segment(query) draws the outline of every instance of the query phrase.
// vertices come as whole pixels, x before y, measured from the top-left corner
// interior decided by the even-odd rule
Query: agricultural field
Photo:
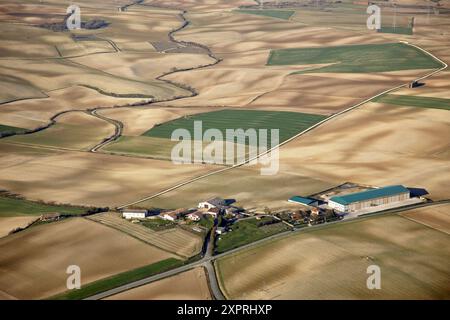
[[[7,134],[13,133],[14,134],[18,133],[22,133],[26,130],[22,128],[12,127],[13,126],[0,125],[0,137],[4,136]]]
[[[67,291],[47,298],[51,300],[79,300],[88,298],[94,295],[126,284],[130,282],[139,280],[168,270],[182,265],[181,261],[174,258],[169,258],[148,265],[127,271],[89,283],[78,290]]]
[[[26,216],[28,215],[33,216],[37,216],[48,213],[60,213],[66,215],[79,215],[87,212],[89,208],[78,207],[74,206],[53,204],[42,203],[14,197],[4,196],[0,194],[0,217],[5,217]]]
[[[111,212],[92,215],[87,218],[125,233],[146,243],[177,255],[179,259],[185,259],[198,254],[201,250],[203,243],[203,238],[178,227],[157,231],[139,224],[135,224],[120,217],[120,215],[116,213]]]
[[[296,72],[300,73],[325,72],[350,73],[360,73],[383,72],[403,70],[433,69],[442,67],[442,64],[418,49],[403,43],[390,43],[386,44],[348,45],[345,46],[316,48],[301,48],[283,49],[272,51],[268,59],[267,66],[280,65],[294,65],[311,64],[315,63],[320,64],[328,64],[328,66]]]
[[[12,143],[41,146],[46,146],[74,150],[82,150],[86,151],[93,147],[104,139],[113,135],[115,131],[114,125],[108,122],[83,112],[72,112],[61,115],[57,118],[55,124],[46,129],[30,134],[22,135],[18,135],[4,139],[4,141]]]
[[[8,235],[13,231],[19,229],[25,228],[38,219],[38,217],[34,216],[14,216],[10,217],[0,216],[0,238],[4,237]],[[1,298],[1,293],[0,296]]]
[[[450,204],[443,204],[441,205],[436,205],[429,207],[421,208],[407,211],[399,215],[404,217],[417,222],[434,229],[441,231],[445,233],[450,234]]]
[[[23,200],[0,196],[0,299],[80,299],[181,266],[196,269],[112,296],[116,299],[212,299],[204,269],[192,264],[201,250],[206,232],[190,232],[188,228],[212,228],[212,219],[171,223],[147,219],[133,223],[120,218],[117,211],[77,218],[91,207],[169,209],[197,207],[198,202],[215,197],[237,200],[235,204],[253,213],[299,210],[299,206],[286,200],[295,195],[308,196],[350,181],[361,185],[382,186],[397,184],[426,190],[429,200],[450,199],[450,120],[448,116],[450,96],[450,71],[437,69],[450,62],[450,1],[382,1],[382,32],[367,29],[367,3],[359,1],[149,0],[80,0],[75,3],[81,7],[83,29],[69,31],[64,25],[68,3],[57,1],[0,0],[0,191],[24,196]],[[216,266],[226,297],[248,299],[377,299],[450,299],[448,263],[448,205],[444,203],[392,215],[374,217],[315,227],[220,258]],[[175,141],[170,141],[173,130],[183,128],[191,131],[195,120],[203,120],[203,129],[279,129],[281,142],[316,124],[320,125],[279,147],[279,160],[271,163],[274,175],[262,175],[260,169],[269,167],[268,163],[235,167],[205,163],[177,165],[170,160]],[[283,223],[260,226],[255,219],[238,221],[234,230],[219,237],[217,252],[223,252],[288,229]],[[373,263],[382,266],[382,291],[365,290],[366,268]],[[81,265],[83,290],[66,292],[67,266],[72,264]],[[74,216],[53,223],[38,223],[11,235],[10,230],[25,227],[40,215],[51,211]],[[399,88],[376,99],[372,98],[393,88]],[[412,81],[419,81],[420,86],[408,88]],[[247,152],[249,145],[238,145]],[[8,132],[16,135],[1,137]]]
[[[0,287],[3,298],[9,296],[20,299],[41,299],[66,291],[67,267],[74,264],[80,266],[82,273],[82,285],[132,269],[151,264],[166,259],[174,257],[174,255],[146,244],[123,233],[83,218],[71,218],[65,220],[33,227],[7,237],[0,239],[0,263],[2,267],[0,274]],[[101,265],[97,261],[102,261]]]
[[[450,294],[448,283],[450,275],[447,267],[450,256],[446,248],[450,241],[449,235],[396,215],[389,215],[330,225],[295,234],[219,259],[216,264],[222,287],[227,298],[236,299],[448,299]],[[369,290],[366,286],[367,275],[366,270],[368,266],[375,264],[380,267],[382,276],[381,290]]]
[[[252,128],[258,131],[260,129],[268,129],[267,140],[271,141],[270,129],[279,129],[279,141],[281,142],[306,129],[325,118],[324,116],[314,114],[310,114],[287,112],[245,110],[224,110],[187,116],[155,126],[143,134],[144,136],[170,139],[173,131],[180,128],[188,130],[191,137],[195,139],[194,132],[194,121],[202,121],[202,130],[207,130],[213,128],[220,130],[225,140],[226,134],[226,129],[242,129],[246,130]]]
[[[289,112],[226,109],[223,110],[184,116],[167,122],[156,124],[140,136],[122,136],[117,140],[103,148],[102,151],[117,154],[141,156],[159,159],[171,160],[171,153],[173,149],[179,142],[170,140],[173,132],[178,129],[186,129],[189,133],[192,140],[197,139],[194,135],[194,125],[195,121],[202,121],[202,133],[209,129],[217,129],[221,132],[223,139],[227,143],[223,145],[223,155],[224,163],[228,160],[227,164],[232,161],[231,155],[226,153],[227,144],[232,143],[241,143],[235,138],[226,139],[226,129],[255,129],[257,134],[259,134],[259,129],[267,129],[267,143],[270,148],[271,141],[271,129],[279,129],[279,143],[306,129],[325,118],[326,117],[321,115]],[[191,154],[191,158],[193,162],[194,147],[192,142]],[[250,144],[249,138],[245,138],[244,144]],[[237,156],[233,156],[233,163],[237,163]],[[211,142],[204,141],[204,147]],[[248,154],[249,151],[247,147],[244,154]]]
[[[393,105],[406,106],[424,108],[430,108],[439,109],[450,110],[450,99],[437,98],[431,97],[409,96],[405,95],[391,94],[387,94],[389,95],[384,95],[377,98],[372,101],[376,102]]]
[[[411,35],[413,34],[413,30],[411,27],[407,27],[398,26],[394,27],[381,27],[378,32],[385,33],[398,34]]]
[[[448,171],[448,139],[442,138],[450,136],[450,127],[446,110],[406,107],[392,107],[384,104],[371,102],[324,125],[281,147],[279,172],[272,176],[261,176],[258,168],[245,166],[207,177],[142,203],[144,205],[165,208],[172,204],[182,207],[191,206],[197,202],[215,196],[238,199],[240,205],[248,209],[262,210],[266,206],[273,210],[287,207],[287,199],[294,195],[309,195],[338,185],[347,180],[373,185],[388,185],[397,181],[409,186],[422,186],[424,181],[431,198],[436,200],[448,198],[450,189],[447,176],[439,173]],[[408,139],[405,139],[404,132],[399,128],[408,128]],[[410,166],[416,168],[411,173]]]
[[[261,176],[258,168],[246,166],[219,173],[194,182],[149,200],[140,203],[139,205],[145,207],[169,208],[178,207],[193,207],[201,201],[217,196],[227,199],[237,199],[236,205],[241,206],[249,210],[254,210],[260,212],[264,212],[265,207],[275,210],[280,210],[287,207],[292,208],[286,200],[295,194],[302,194],[309,195],[334,186],[332,182],[309,177],[300,170],[288,171],[282,169],[275,175]],[[293,190],[290,186],[296,186]]]
[[[295,11],[289,10],[269,10],[265,9],[261,10],[255,10],[239,9],[241,10],[236,10],[237,13],[250,14],[262,16],[267,17],[276,18],[285,20],[289,20],[291,16],[295,13]]]
[[[184,272],[171,277],[167,278],[126,291],[111,296],[105,299],[107,300],[211,300],[211,295],[209,291],[207,279],[204,268],[198,267],[188,271]]]
[[[239,221],[231,225],[232,231],[231,231],[219,236],[216,245],[216,252],[221,253],[238,247],[264,238],[281,232],[290,230],[290,228],[284,223],[277,221],[271,224],[264,224],[274,219],[270,218],[263,218],[259,219],[253,218]]]
[[[171,162],[158,160],[116,156],[104,154],[56,150],[38,147],[12,144],[0,141],[0,176],[0,188],[22,195],[28,199],[88,206],[111,207],[119,206],[169,187],[179,182],[213,170],[215,166],[207,165],[191,165],[175,166]]]

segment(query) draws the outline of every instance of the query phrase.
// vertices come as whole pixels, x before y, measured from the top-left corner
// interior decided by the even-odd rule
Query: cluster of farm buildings
[[[291,197],[288,201],[292,203],[296,203],[310,208],[310,209],[319,213],[326,210],[332,210],[337,214],[343,216],[350,215],[352,216],[380,211],[417,203],[424,201],[422,197],[416,195],[412,195],[411,190],[401,185],[397,185],[375,188],[365,188],[351,183],[347,183],[313,196],[306,197],[298,196]],[[346,190],[360,188],[364,190],[357,192],[346,192]]]
[[[329,189],[317,194],[305,197],[301,196],[292,196],[287,202],[301,205],[304,210],[294,210],[287,215],[289,216],[285,219],[283,214],[276,213],[274,217],[280,220],[295,222],[301,221],[308,224],[325,222],[333,218],[341,218],[359,216],[357,215],[376,212],[421,202],[426,199],[411,193],[411,190],[401,185],[397,185],[382,187],[375,187],[363,186],[347,182],[339,186]],[[217,197],[206,201],[199,202],[197,208],[187,209],[179,209],[152,214],[149,210],[139,209],[126,209],[122,211],[123,217],[127,219],[143,219],[149,216],[157,216],[162,219],[174,222],[182,218],[189,221],[197,222],[209,216],[215,219],[219,216],[225,217],[231,221],[235,221],[241,218],[251,215],[243,209],[231,205],[234,201],[226,200]]]
[[[197,208],[187,209],[183,208],[159,213],[159,217],[165,220],[172,221],[176,221],[181,218],[185,218],[192,221],[200,221],[204,217],[209,216],[216,218],[220,215],[235,217],[241,215],[242,209],[232,206],[229,201],[217,197],[199,203]],[[126,209],[122,211],[122,216],[127,219],[144,219],[152,214],[149,210],[141,209]]]

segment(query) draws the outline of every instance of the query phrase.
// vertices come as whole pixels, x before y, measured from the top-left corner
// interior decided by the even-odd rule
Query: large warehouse
[[[363,209],[368,207],[387,204],[406,200],[410,198],[410,191],[402,185],[395,185],[355,193],[331,197],[328,202],[328,205],[332,208],[338,211],[347,213]]]

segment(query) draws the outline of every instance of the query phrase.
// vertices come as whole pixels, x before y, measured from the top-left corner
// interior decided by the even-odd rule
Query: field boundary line
[[[362,101],[348,108],[333,114],[323,120],[304,130],[277,145],[258,155],[235,165],[221,169],[195,177],[187,181],[182,182],[169,188],[149,196],[130,203],[124,204],[116,208],[120,210],[128,206],[134,205],[149,200],[184,186],[191,183],[213,175],[237,168],[256,160],[262,156],[269,154],[274,150],[313,130],[314,129],[333,119],[351,111],[381,96],[407,86],[410,82],[416,82],[425,79],[446,69],[449,66],[443,61],[427,51],[417,46],[404,41],[400,41],[404,44],[415,47],[443,64],[443,67],[434,70],[430,73],[424,76],[420,77],[408,82],[386,90]]]

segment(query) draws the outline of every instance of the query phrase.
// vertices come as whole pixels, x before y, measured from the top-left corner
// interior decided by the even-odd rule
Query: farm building
[[[193,221],[197,221],[202,220],[200,219],[204,216],[203,215],[202,213],[197,211],[198,212],[189,213],[187,216],[188,219]]]
[[[215,218],[221,213],[221,209],[220,209],[217,207],[213,208],[212,208],[206,211],[205,214],[207,214],[213,216]]]
[[[289,199],[288,198],[288,202],[297,203],[306,206],[314,206],[318,205],[318,201],[315,199],[304,197],[298,196],[294,196]]]
[[[174,221],[180,218],[180,214],[176,212],[167,212],[169,213],[165,213],[161,215],[161,218],[165,220],[172,221]]]
[[[331,197],[328,202],[328,206],[340,212],[350,212],[363,209],[369,207],[380,205],[383,205],[406,200],[410,198],[410,191],[402,185],[395,185],[354,193]]]
[[[142,209],[126,209],[122,211],[122,214],[123,218],[130,219],[135,219],[146,218],[148,214],[148,210]]]
[[[219,208],[226,205],[226,201],[224,199],[216,197],[216,198],[211,199],[203,202],[201,202],[198,204],[198,208],[203,208],[208,209]]]

